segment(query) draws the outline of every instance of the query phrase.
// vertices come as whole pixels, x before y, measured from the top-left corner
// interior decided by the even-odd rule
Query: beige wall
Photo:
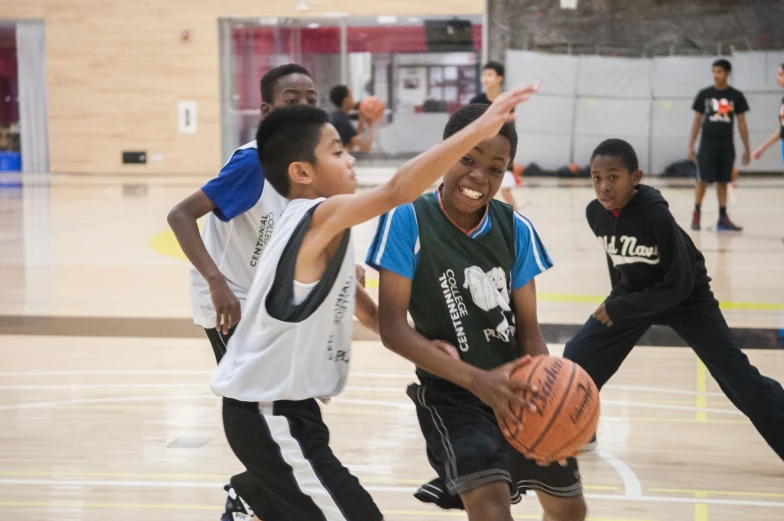
[[[40,18],[45,20],[51,168],[53,172],[96,173],[214,173],[220,166],[220,132],[218,17],[297,16],[297,0],[0,0],[0,19]],[[484,0],[310,0],[309,17],[332,11],[348,12],[352,15],[408,14],[481,14]],[[181,136],[177,130],[177,100],[196,100],[198,104],[198,134]],[[121,150],[146,150],[150,155],[162,154],[164,160],[137,166],[121,165]],[[182,30],[190,30],[189,42],[180,41]]]

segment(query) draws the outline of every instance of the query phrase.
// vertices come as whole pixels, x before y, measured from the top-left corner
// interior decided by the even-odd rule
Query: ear
[[[633,186],[635,186],[639,185],[644,175],[642,171],[643,170],[637,170],[633,172],[632,171]]]
[[[291,184],[310,185],[313,180],[313,168],[311,164],[306,162],[294,162],[289,165],[288,173]]]
[[[261,117],[262,119],[266,117],[272,111],[273,107],[269,104],[265,102],[262,102],[261,109]]]

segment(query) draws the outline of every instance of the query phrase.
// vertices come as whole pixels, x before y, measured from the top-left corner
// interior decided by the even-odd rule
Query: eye
[[[609,178],[612,182],[613,181],[617,179],[617,176],[615,175],[611,175],[610,174]]]
[[[318,101],[316,98],[313,98],[308,100],[308,104],[313,105],[317,105]]]
[[[285,103],[289,105],[292,105],[297,103],[297,100],[293,98],[288,98],[290,99],[285,100]]]
[[[470,165],[474,163],[473,159],[470,156],[466,155],[467,156],[463,156],[463,157],[461,160],[462,163]]]
[[[497,168],[491,168],[491,172],[495,175],[497,176],[504,175],[505,173],[505,171]]]
[[[343,149],[337,151],[332,155],[339,157],[343,155],[344,151]]]

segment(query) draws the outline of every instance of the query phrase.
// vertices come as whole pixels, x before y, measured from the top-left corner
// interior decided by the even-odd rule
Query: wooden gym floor
[[[189,321],[187,267],[166,228],[165,215],[171,206],[206,180],[195,178],[45,177],[29,177],[25,189],[0,189],[0,503],[0,519],[17,521],[82,520],[218,520],[225,496],[221,487],[240,467],[223,437],[219,401],[207,388],[214,362],[207,340]],[[744,417],[733,408],[693,353],[673,340],[667,345],[638,347],[603,392],[599,451],[580,458],[591,520],[705,521],[774,520],[784,519],[784,467]],[[445,512],[418,502],[410,495],[417,484],[432,478],[413,409],[403,389],[413,378],[412,367],[371,339],[356,341],[347,391],[323,409],[335,451],[366,485],[389,520],[466,519],[461,512]],[[720,236],[710,229],[692,235],[705,254],[714,289],[753,362],[768,376],[784,381],[784,351],[775,348],[784,313],[784,181],[777,179],[743,180],[730,215],[747,229],[739,236]],[[523,211],[534,223],[557,265],[538,279],[540,317],[554,353],[561,353],[562,336],[584,321],[610,287],[602,251],[584,221],[584,207],[592,195],[587,184],[528,180],[527,188],[514,190]],[[686,188],[659,183],[680,223],[689,224],[692,193]],[[512,509],[516,519],[539,519],[541,514],[534,495]],[[372,222],[357,229],[357,260],[363,258],[375,226]],[[704,225],[712,225],[717,207],[711,190],[704,206]],[[368,271],[369,287],[375,287],[375,273]]]

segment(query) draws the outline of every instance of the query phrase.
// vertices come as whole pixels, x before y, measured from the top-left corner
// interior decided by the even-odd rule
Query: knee
[[[544,515],[544,521],[585,521],[587,514],[587,506],[583,497],[580,496],[575,498],[564,499],[546,507]]]
[[[491,501],[479,501],[470,506],[466,505],[466,510],[469,521],[512,521],[511,512],[508,505],[504,505]]]
[[[506,482],[495,482],[464,493],[460,494],[462,500],[470,521],[512,521],[510,505],[510,496],[509,487]]]

